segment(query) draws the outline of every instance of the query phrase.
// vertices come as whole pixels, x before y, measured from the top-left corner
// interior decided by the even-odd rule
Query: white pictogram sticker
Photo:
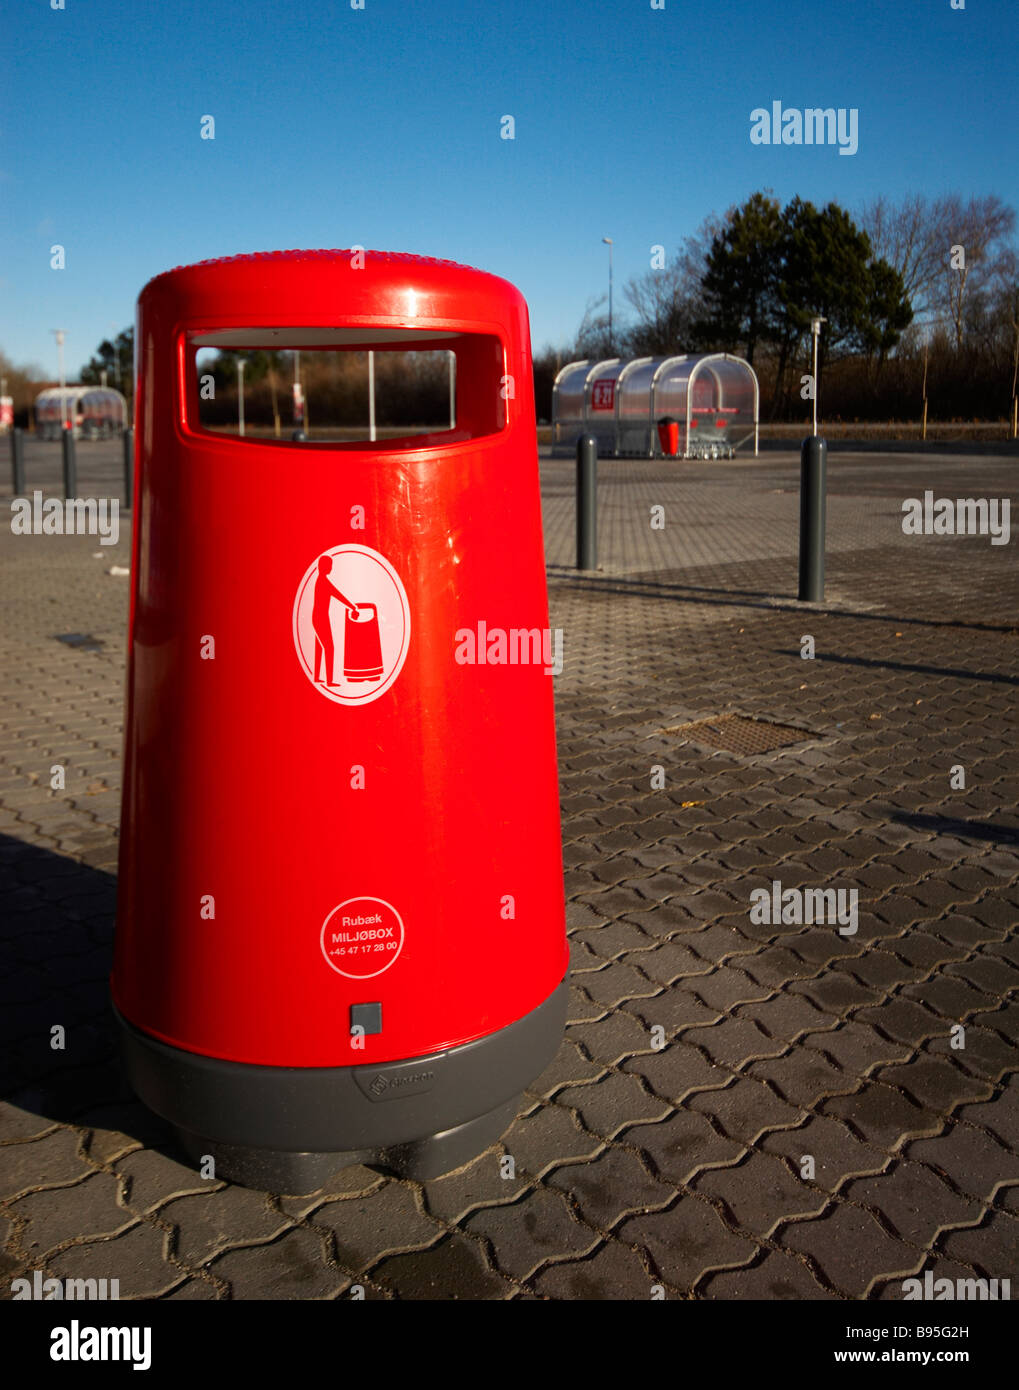
[[[401,952],[405,934],[402,920],[391,904],[373,897],[350,898],[338,906],[326,918],[321,930],[321,948],[328,964],[338,973],[349,978],[364,979],[379,975],[393,964]]]
[[[410,613],[406,592],[397,572],[384,556],[365,546],[348,544],[335,547],[316,556],[300,582],[293,610],[293,635],[296,650],[305,674],[318,691],[332,701],[342,704],[368,704],[384,693],[395,682],[407,655],[410,633]]]

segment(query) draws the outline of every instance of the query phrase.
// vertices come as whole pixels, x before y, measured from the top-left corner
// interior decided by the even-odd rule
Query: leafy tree
[[[102,372],[106,372],[107,385],[121,391],[129,400],[132,393],[134,328],[130,327],[122,332],[112,341],[106,339],[101,342],[95,354],[81,371],[80,379],[83,384],[101,384]]]

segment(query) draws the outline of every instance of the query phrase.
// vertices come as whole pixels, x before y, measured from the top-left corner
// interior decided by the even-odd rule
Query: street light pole
[[[818,430],[818,399],[819,393],[818,370],[818,342],[822,324],[826,323],[827,319],[823,317],[814,317],[811,322],[811,329],[813,341],[813,364],[812,368],[813,380],[813,436],[817,438]]]
[[[59,383],[61,391],[61,418],[62,428],[66,428],[67,416],[63,344],[66,336],[66,331],[61,329],[51,330],[55,334],[58,350],[58,361]]]
[[[609,347],[610,355],[614,353],[613,321],[613,239],[604,236],[601,241],[609,246]]]
[[[243,437],[245,433],[244,410],[244,375],[245,363],[244,359],[239,357],[238,360],[238,414],[239,436]]]

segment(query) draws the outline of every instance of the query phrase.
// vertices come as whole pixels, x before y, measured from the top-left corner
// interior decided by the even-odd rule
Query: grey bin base
[[[268,1067],[225,1061],[170,1046],[137,1029],[116,1010],[128,1076],[139,1098],[171,1125],[182,1147],[197,1165],[211,1155],[216,1177],[265,1191],[302,1195],[318,1190],[337,1170],[358,1163],[375,1165],[411,1180],[426,1181],[465,1164],[498,1140],[516,1116],[520,1094],[555,1057],[564,1034],[568,993],[565,980],[542,1004],[509,1026],[459,1047],[381,1065],[325,1068]]]

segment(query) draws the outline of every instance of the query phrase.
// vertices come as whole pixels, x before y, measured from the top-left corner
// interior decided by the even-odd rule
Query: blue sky
[[[170,3],[70,0],[54,12],[48,0],[25,0],[5,11],[0,105],[0,348],[17,363],[36,362],[55,375],[54,327],[66,328],[68,380],[112,331],[132,323],[137,294],[148,279],[166,268],[214,256],[274,248],[364,246],[448,257],[500,274],[520,286],[530,305],[534,349],[570,339],[589,299],[607,289],[608,235],[614,239],[617,314],[625,280],[648,269],[651,245],[673,249],[713,211],[720,213],[758,188],[854,207],[878,193],[993,193],[1019,203],[1019,101],[1014,65],[1019,43],[1018,0],[968,0],[962,12],[943,0],[669,0],[662,11],[646,0],[365,0],[361,11],[340,0],[174,0]],[[857,107],[860,150],[850,158],[829,147],[753,146],[749,113],[776,100],[786,107]],[[66,247],[66,270],[49,269],[49,247]],[[215,141],[199,139],[200,119],[215,116]],[[515,117],[515,140],[500,140],[500,118]]]

